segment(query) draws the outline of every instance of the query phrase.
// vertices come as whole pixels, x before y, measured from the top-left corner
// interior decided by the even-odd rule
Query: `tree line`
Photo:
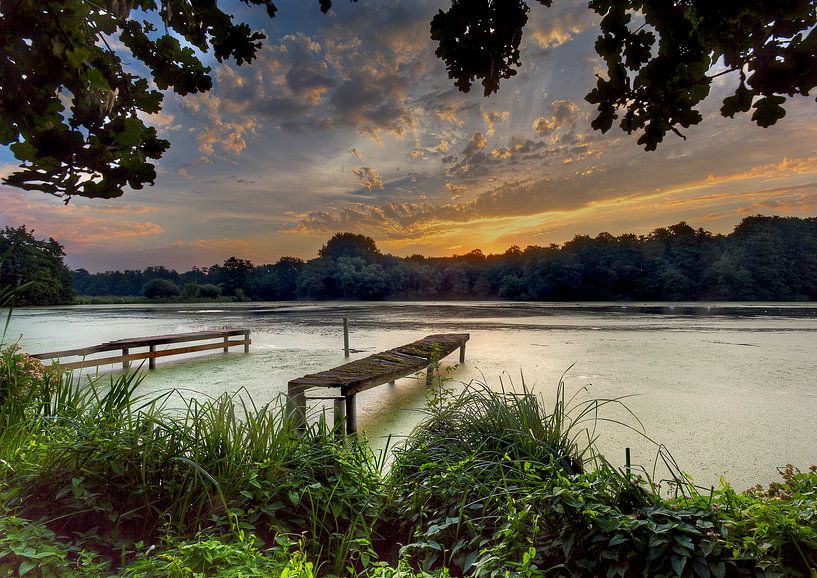
[[[350,233],[337,233],[323,246],[314,260],[283,257],[275,263],[256,266],[244,259],[231,257],[222,264],[181,273],[159,266],[145,269],[91,273],[81,268],[73,272],[73,288],[82,296],[137,296],[198,299],[222,297],[241,300],[406,299],[451,299],[578,300],[817,300],[817,218],[771,217],[758,215],[745,218],[730,235],[716,235],[683,222],[657,229],[646,235],[602,233],[594,237],[579,235],[561,245],[513,247],[500,254],[484,254],[480,249],[449,257],[410,256],[403,258],[381,253],[371,237]]]

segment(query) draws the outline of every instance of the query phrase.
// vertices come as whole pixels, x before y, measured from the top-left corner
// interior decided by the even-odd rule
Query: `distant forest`
[[[426,257],[418,255],[402,258],[380,253],[373,239],[352,233],[337,233],[322,247],[317,258],[307,261],[285,256],[276,263],[257,266],[233,256],[220,265],[179,273],[161,266],[144,269],[93,273],[80,269],[73,272],[73,287],[79,295],[191,299],[228,298],[241,300],[404,299],[498,299],[559,301],[608,300],[817,300],[817,218],[751,216],[743,220],[730,235],[715,235],[682,222],[644,235],[602,233],[594,237],[580,235],[562,245],[513,247],[500,254],[485,255],[479,249],[449,257]]]

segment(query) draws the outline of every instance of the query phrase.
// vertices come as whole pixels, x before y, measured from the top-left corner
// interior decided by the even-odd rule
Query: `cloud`
[[[352,169],[352,173],[360,178],[360,183],[367,191],[371,191],[374,189],[383,189],[384,185],[381,177],[376,170],[367,166]]]
[[[586,3],[565,3],[544,9],[539,6],[531,13],[531,17],[525,31],[539,48],[545,50],[553,49],[567,43],[587,29],[593,26],[601,18],[588,8]]]
[[[561,131],[572,132],[576,130],[577,122],[580,116],[580,109],[576,104],[569,100],[556,100],[551,103],[549,116],[540,116],[533,121],[532,126],[536,135],[540,137],[545,137]]]
[[[134,216],[143,216],[157,213],[157,209],[130,204],[124,205],[103,204],[99,205],[87,204],[79,204],[81,199],[67,205],[60,200],[42,195],[36,196],[11,189],[0,189],[4,209],[0,215],[0,226],[19,226],[24,224],[38,233],[54,238],[71,250],[79,246],[100,246],[111,244],[121,246],[140,238],[154,237],[165,232],[165,227],[147,220],[135,220]]]
[[[465,185],[453,183],[454,182],[446,182],[445,186],[447,190],[451,197],[451,201],[457,200],[464,195],[469,192],[469,187]]]
[[[483,112],[482,117],[486,125],[486,132],[488,136],[493,136],[495,133],[495,126],[498,121],[507,121],[511,113],[504,111],[500,112]]]

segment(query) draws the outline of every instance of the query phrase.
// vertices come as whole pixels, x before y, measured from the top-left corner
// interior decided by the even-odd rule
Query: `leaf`
[[[629,541],[629,537],[623,534],[617,533],[609,542],[609,546],[616,546]]]
[[[751,108],[754,92],[746,88],[745,84],[741,81],[733,96],[726,97],[720,110],[721,116],[733,118],[737,112],[747,112]]]
[[[785,97],[777,96],[767,96],[757,101],[754,106],[755,110],[752,118],[758,125],[765,128],[772,125],[785,116],[786,112],[780,105],[786,101]]]
[[[670,559],[671,565],[677,576],[682,576],[687,561],[686,557],[684,557],[673,555]]]
[[[136,146],[142,142],[142,122],[138,119],[132,117],[125,119],[123,130],[116,135],[116,142],[123,147],[131,147]]]
[[[34,561],[28,560],[24,560],[20,565],[18,569],[18,575],[23,576],[36,567],[37,563]]]
[[[13,143],[9,148],[14,154],[17,159],[21,161],[35,161],[37,154],[37,149],[27,141]]]

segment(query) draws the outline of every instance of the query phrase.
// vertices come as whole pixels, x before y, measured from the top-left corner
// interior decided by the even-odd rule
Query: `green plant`
[[[540,399],[527,390],[523,381],[521,394],[494,391],[484,383],[471,384],[456,398],[440,401],[429,406],[429,417],[412,432],[404,446],[395,450],[396,457],[389,481],[399,517],[407,522],[411,543],[405,547],[404,552],[422,560],[422,568],[427,569],[441,563],[462,571],[471,567],[485,544],[505,522],[508,505],[555,476],[581,474],[585,461],[593,459],[592,434],[585,426],[585,421],[607,401],[577,402],[575,397],[566,399],[563,380],[558,386],[555,407],[548,413]]]
[[[97,576],[101,575],[108,565],[105,561],[100,560],[92,554],[58,537],[44,525],[12,516],[3,511],[0,514],[0,576]]]
[[[122,576],[136,578],[190,578],[210,576],[231,577],[249,577],[288,576],[292,578],[313,578],[312,565],[301,550],[291,551],[292,542],[282,541],[284,548],[278,547],[264,551],[257,549],[255,537],[239,531],[234,535],[224,535],[217,538],[200,536],[192,541],[170,539],[167,545],[142,554],[122,572]]]

